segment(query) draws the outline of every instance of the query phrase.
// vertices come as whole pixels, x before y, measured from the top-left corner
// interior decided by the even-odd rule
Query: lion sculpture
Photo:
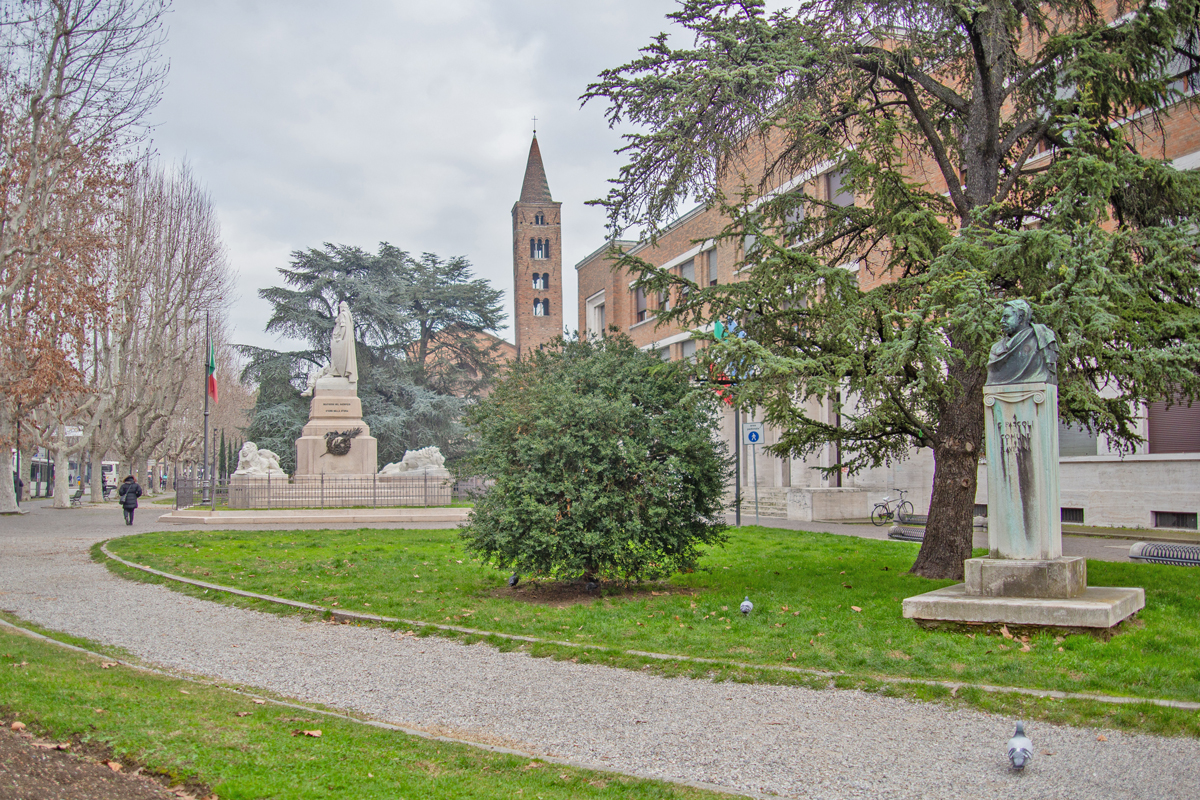
[[[278,455],[267,449],[259,449],[254,442],[246,441],[239,452],[238,467],[233,475],[260,476],[274,476],[285,477],[286,473],[280,467]]]
[[[406,451],[401,462],[388,464],[380,471],[379,475],[418,475],[423,473],[433,475],[449,475],[445,467],[445,459],[439,448],[432,446],[413,451]]]

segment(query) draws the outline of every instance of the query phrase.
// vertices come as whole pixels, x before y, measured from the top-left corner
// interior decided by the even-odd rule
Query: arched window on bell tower
[[[534,299],[533,304],[533,315],[536,317],[545,316],[542,303],[542,299]]]

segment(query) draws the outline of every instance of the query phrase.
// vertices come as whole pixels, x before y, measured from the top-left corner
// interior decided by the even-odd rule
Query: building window
[[[680,277],[694,283],[696,279],[695,260],[691,259],[679,266],[679,273]],[[683,286],[680,291],[681,293],[681,298],[686,297],[690,292],[690,286]]]
[[[1150,454],[1169,453],[1187,453],[1200,452],[1200,402],[1189,403],[1183,398],[1176,398],[1171,406],[1164,402],[1150,403],[1148,410],[1148,449]]]
[[[1097,456],[1098,444],[1098,438],[1096,434],[1084,426],[1073,423],[1064,423],[1060,421],[1058,429],[1058,434],[1060,457],[1089,456]]]
[[[681,357],[685,359],[694,360],[697,349],[697,342],[691,338],[681,343]]]
[[[540,213],[535,214],[534,220],[534,224],[540,226],[546,224],[544,214],[539,212]]]
[[[1169,528],[1179,528],[1196,530],[1198,527],[1198,514],[1195,512],[1165,512],[1153,511],[1154,527]]]
[[[543,273],[541,277],[542,281],[542,285],[545,290],[550,288],[550,273]]]
[[[550,316],[550,299],[544,299],[541,301],[542,307],[542,316]]]
[[[533,304],[533,315],[536,317],[545,316],[544,308],[541,299],[534,299]]]
[[[1084,524],[1084,508],[1076,508],[1060,507],[1061,522],[1065,523]]]
[[[532,280],[532,288],[536,290],[541,290],[547,288],[543,283],[542,274],[537,273],[533,273]]]
[[[605,305],[605,291],[601,291],[585,299],[585,326],[589,335],[600,336],[604,334],[606,326]]]
[[[852,188],[848,184],[850,175],[847,167],[826,174],[827,197],[830,203],[839,207],[849,207],[854,205],[854,196]]]
[[[709,286],[716,286],[718,283],[717,264],[716,253],[715,250],[708,252],[706,260],[708,283]]]
[[[538,239],[531,239],[531,257],[535,259],[546,259],[550,258],[550,239],[536,238]]]
[[[639,288],[634,291],[634,302],[635,318],[636,322],[641,322],[646,320],[647,314],[647,304],[645,294],[643,289]]]

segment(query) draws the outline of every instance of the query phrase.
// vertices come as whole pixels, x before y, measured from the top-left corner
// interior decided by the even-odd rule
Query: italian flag
[[[218,399],[218,392],[215,374],[216,369],[215,346],[210,338],[206,365],[207,385],[207,393],[215,404]]]

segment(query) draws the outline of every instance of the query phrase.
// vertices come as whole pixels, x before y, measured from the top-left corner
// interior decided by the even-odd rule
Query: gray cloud
[[[234,341],[270,346],[277,343],[262,330],[270,308],[257,297],[257,289],[275,284],[291,250],[335,242],[373,249],[382,240],[413,251],[466,256],[492,285],[511,291],[511,207],[519,192],[534,114],[552,193],[564,206],[564,273],[568,324],[574,324],[574,263],[604,242],[603,212],[582,204],[604,194],[621,161],[612,153],[620,138],[605,125],[601,103],[580,109],[578,98],[600,70],[627,62],[666,24],[671,0],[602,0],[592,3],[551,3],[520,0],[451,0],[439,3],[373,0],[337,4],[288,0],[184,0],[171,15],[167,53],[171,60],[170,84],[156,113],[155,146],[167,159],[187,159],[214,196],[240,287],[231,309]]]

